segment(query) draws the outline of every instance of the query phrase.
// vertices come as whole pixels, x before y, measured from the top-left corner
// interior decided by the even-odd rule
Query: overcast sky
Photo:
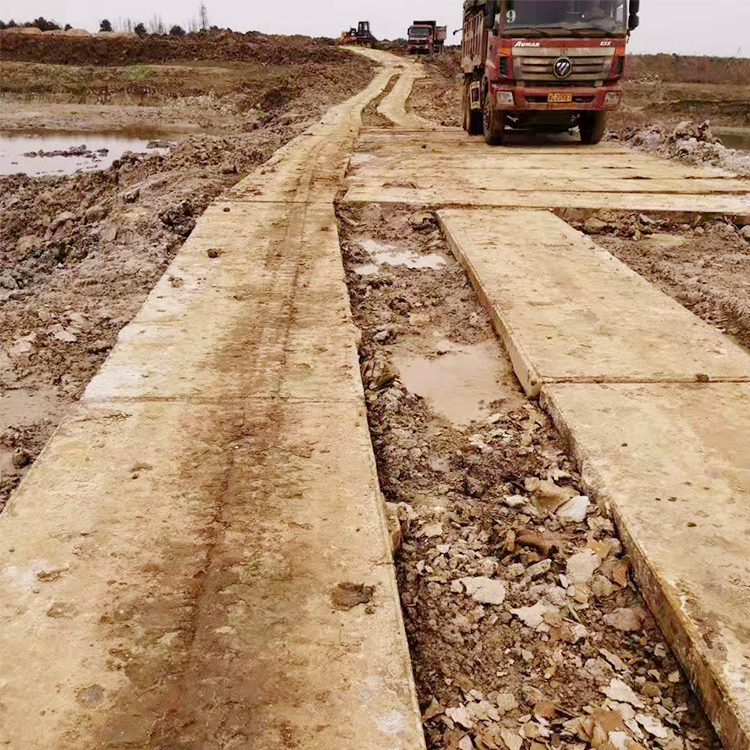
[[[385,38],[403,36],[412,20],[419,18],[437,18],[439,22],[449,25],[449,41],[459,41],[460,35],[453,37],[450,33],[461,25],[462,0],[276,0],[206,0],[211,23],[241,31],[256,30],[271,33],[298,33],[319,36],[338,36],[343,29],[363,19],[370,20],[376,37]],[[735,55],[750,56],[750,0],[642,0],[642,27],[633,35],[632,50],[646,52],[677,52],[686,54]],[[144,21],[158,12],[167,23],[186,24],[197,8],[197,0],[59,0],[0,0],[1,19],[29,20],[40,15],[81,28],[96,30],[100,19],[105,15],[114,22],[121,16]]]

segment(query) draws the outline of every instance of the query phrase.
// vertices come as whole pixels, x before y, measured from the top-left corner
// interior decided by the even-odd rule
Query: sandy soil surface
[[[427,119],[444,126],[455,127],[462,127],[462,72],[460,66],[460,54],[455,51],[447,51],[444,55],[424,57],[423,62],[426,78],[416,81],[411,97],[407,103],[408,109]]]
[[[371,77],[370,63],[341,52],[324,49],[324,62],[306,69],[288,67],[286,78],[294,80],[294,90],[281,90],[278,84],[278,68],[274,68],[264,89],[259,78],[252,83],[252,106],[233,91],[224,97],[205,91],[206,107],[192,98],[174,102],[175,114],[161,119],[171,130],[172,122],[221,123],[232,134],[188,136],[166,154],[127,154],[105,171],[62,177],[31,178],[19,175],[0,179],[0,363],[0,509],[54,429],[67,407],[77,399],[112,347],[120,329],[127,324],[212,199],[270,157],[273,152],[307,127],[332,105],[361,90]],[[29,109],[5,102],[0,124],[32,122],[45,118],[55,129],[63,123],[78,126],[87,120],[89,110],[74,103],[47,105],[43,99],[28,104],[38,115],[25,119]],[[96,129],[102,117],[115,128],[138,125],[156,109],[114,105],[96,107]]]
[[[577,225],[599,244],[696,314],[750,349],[750,227],[739,228],[730,222],[697,218],[692,224],[680,224],[651,218],[646,215],[603,213]]]
[[[361,358],[372,434],[383,491],[399,524],[398,575],[429,749],[506,748],[580,747],[581,742],[603,747],[600,738],[613,731],[621,747],[704,748],[719,747],[661,635],[630,580],[629,566],[607,511],[580,495],[580,478],[559,434],[542,411],[525,397],[464,272],[452,258],[431,214],[375,205],[341,213],[342,242],[354,315],[363,335]]]
[[[269,114],[282,110],[285,117],[307,118],[321,109],[320,94],[324,97],[323,103],[361,83],[369,63],[340,49],[322,48],[320,61],[310,60],[302,67],[258,61],[233,61],[113,66],[87,66],[15,62],[2,62],[3,74],[0,86],[0,130],[97,131],[127,130],[137,124],[139,129],[171,133],[196,132],[247,132],[267,124]],[[350,82],[344,74],[345,65],[351,70]]]

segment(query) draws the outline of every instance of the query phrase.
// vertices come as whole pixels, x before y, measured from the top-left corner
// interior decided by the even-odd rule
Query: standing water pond
[[[149,132],[134,129],[125,131],[80,133],[36,131],[0,133],[0,177],[21,173],[31,176],[56,175],[70,175],[79,170],[90,171],[105,169],[127,152],[166,151],[173,141]]]

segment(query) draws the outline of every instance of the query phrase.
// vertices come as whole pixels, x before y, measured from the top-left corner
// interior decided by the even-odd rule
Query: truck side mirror
[[[493,30],[495,26],[495,20],[497,12],[497,0],[485,0],[484,23],[484,27],[488,30]]]
[[[640,24],[639,14],[640,8],[640,0],[631,0],[630,5],[628,25],[629,30],[632,31],[638,28]]]

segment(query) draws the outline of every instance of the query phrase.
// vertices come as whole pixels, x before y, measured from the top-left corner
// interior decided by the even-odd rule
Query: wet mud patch
[[[722,219],[708,219],[698,216],[687,222],[649,216],[645,214],[627,214],[616,212],[603,212],[581,221],[571,222],[573,226],[589,234],[594,241],[698,316],[750,350],[750,225],[744,226]]]
[[[582,495],[578,471],[563,441],[544,412],[526,398],[464,271],[452,258],[432,216],[406,207],[372,205],[339,210],[342,247],[354,318],[362,332],[361,365],[370,425],[381,485],[397,541],[397,575],[429,750],[580,748],[687,750],[720,746],[630,577],[629,563],[607,511]],[[446,265],[434,267],[382,264],[364,276],[358,269],[373,262],[371,250],[384,244],[406,255],[444,256]],[[462,359],[457,371],[470,384],[484,384],[475,393],[450,380],[450,371],[441,370],[453,355]],[[488,379],[480,363],[489,355],[498,363]]]
[[[388,82],[382,93],[368,104],[362,112],[361,117],[363,126],[378,127],[393,127],[394,124],[386,117],[378,112],[378,108],[384,99],[393,89],[399,78],[399,74],[395,72]]]

